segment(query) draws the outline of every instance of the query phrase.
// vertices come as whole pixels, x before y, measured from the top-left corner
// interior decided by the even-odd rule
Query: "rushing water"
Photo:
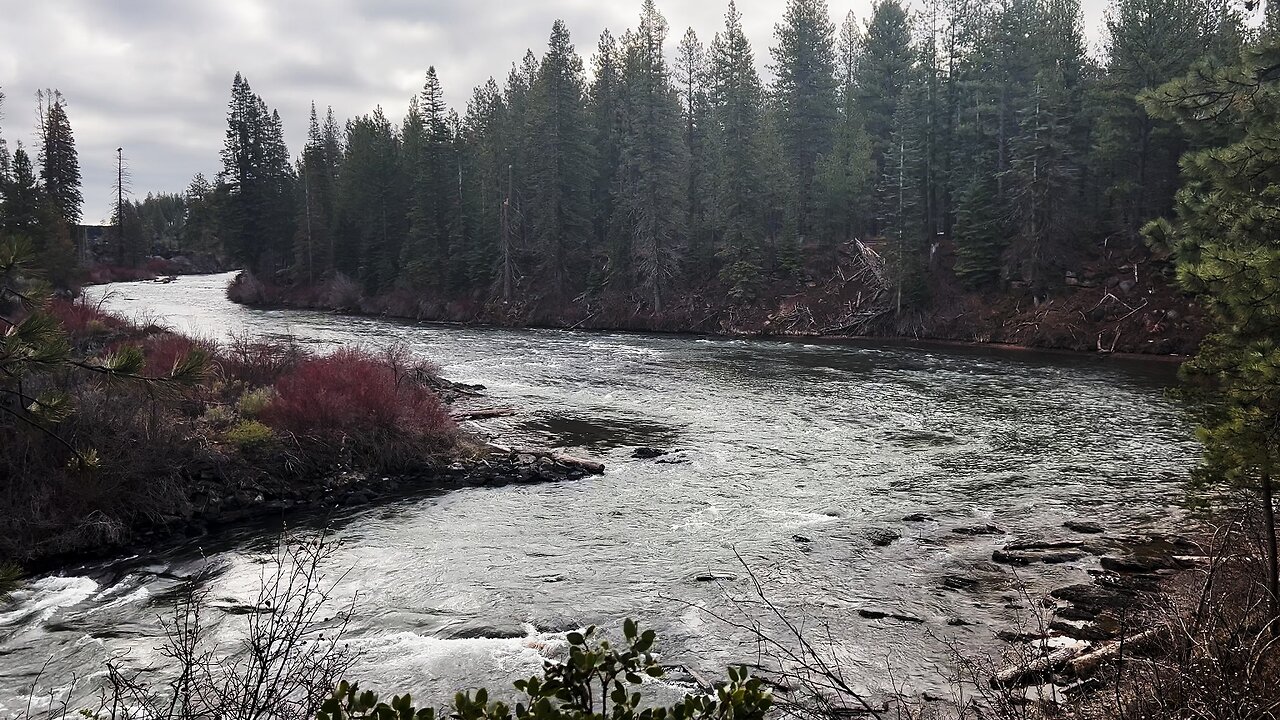
[[[479,488],[422,494],[337,516],[334,527],[341,544],[329,567],[340,601],[358,597],[350,635],[361,657],[353,675],[376,687],[442,698],[464,685],[504,686],[511,677],[534,671],[565,630],[590,624],[615,629],[627,615],[658,631],[663,658],[715,676],[726,662],[756,659],[751,635],[712,616],[762,615],[743,563],[760,575],[766,594],[787,613],[828,634],[855,681],[873,691],[893,680],[915,691],[944,689],[945,638],[978,649],[1014,617],[1018,581],[1039,588],[1084,577],[1089,562],[1034,569],[1018,580],[990,563],[990,552],[1010,538],[951,535],[954,527],[992,522],[1014,537],[1057,535],[1068,518],[1096,519],[1116,531],[1164,526],[1198,450],[1183,415],[1165,395],[1172,367],[1078,357],[870,343],[842,344],[442,326],[308,312],[251,310],[229,303],[222,294],[230,274],[110,286],[105,306],[219,340],[231,334],[292,338],[317,346],[400,343],[438,363],[448,379],[487,385],[490,402],[520,408],[519,417],[479,422],[476,429],[501,441],[562,447],[608,464],[604,477],[557,484]],[[196,576],[214,599],[233,604],[251,599],[274,530],[252,527],[148,556],[78,568],[31,581],[0,614],[0,717],[24,707],[29,687],[59,687],[78,674],[82,688],[92,687],[106,657],[122,655],[135,667],[164,664],[153,648],[181,578]],[[921,618],[924,623],[864,619],[858,609],[876,609]],[[630,458],[641,444],[674,450],[664,463]],[[876,527],[900,532],[903,539],[879,548],[865,534]],[[955,590],[950,575],[978,579],[976,586]],[[935,521],[905,524],[902,516],[925,511]],[[952,617],[974,624],[953,628]]]

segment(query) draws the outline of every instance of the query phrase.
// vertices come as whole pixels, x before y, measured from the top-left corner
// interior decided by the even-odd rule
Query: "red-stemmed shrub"
[[[177,362],[185,358],[193,350],[202,350],[211,355],[211,347],[209,343],[193,339],[189,337],[167,332],[149,335],[140,344],[146,361],[145,368],[148,375],[163,376],[171,372]]]
[[[291,338],[275,342],[253,339],[243,334],[232,338],[220,349],[219,364],[225,377],[230,380],[237,380],[252,386],[265,386],[274,384],[285,374],[295,369],[309,354]]]
[[[262,413],[262,420],[275,429],[344,446],[383,467],[408,465],[428,460],[427,455],[453,446],[457,429],[440,398],[418,377],[392,356],[380,357],[359,349],[341,349],[328,356],[305,359],[275,382],[276,395]]]
[[[126,327],[128,323],[120,317],[105,313],[95,305],[62,299],[55,299],[49,303],[47,310],[62,326],[72,341],[83,339],[87,337]]]

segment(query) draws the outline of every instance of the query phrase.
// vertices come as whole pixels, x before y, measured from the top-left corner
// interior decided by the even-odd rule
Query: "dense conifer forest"
[[[1142,246],[1142,225],[1172,212],[1181,155],[1204,141],[1144,109],[1138,95],[1185,73],[1197,63],[1232,62],[1252,35],[1238,6],[1223,0],[1118,0],[1107,14],[1104,53],[1097,58],[1087,51],[1076,0],[932,0],[911,11],[896,0],[878,1],[870,17],[833,21],[823,0],[789,0],[770,48],[751,48],[732,2],[721,27],[686,30],[670,55],[672,31],[653,1],[644,2],[635,28],[604,34],[580,55],[565,24],[556,21],[542,55],[529,51],[504,76],[477,87],[462,112],[447,107],[434,68],[398,123],[382,108],[345,121],[313,108],[306,144],[295,161],[283,143],[283,120],[241,75],[233,82],[222,170],[214,184],[198,178],[187,194],[191,202],[215,207],[197,233],[214,237],[266,282],[309,285],[340,278],[342,294],[410,296],[410,315],[428,306],[514,304],[552,317],[568,306],[614,301],[657,316],[690,295],[703,293],[743,303],[792,290],[838,269],[841,253],[873,252],[883,291],[875,311],[900,315],[960,292],[1019,294],[1032,301],[1079,281],[1082,266],[1112,248]]]

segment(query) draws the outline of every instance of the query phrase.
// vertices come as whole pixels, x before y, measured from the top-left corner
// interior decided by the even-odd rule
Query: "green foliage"
[[[203,420],[218,429],[229,427],[236,420],[237,416],[235,411],[225,405],[212,405],[202,415]]]
[[[238,423],[223,434],[223,439],[243,451],[250,451],[259,450],[268,446],[275,441],[275,435],[269,427],[255,420],[245,420]]]
[[[566,300],[570,278],[582,276],[586,247],[591,235],[590,194],[593,152],[589,143],[588,118],[584,101],[586,85],[582,62],[571,44],[568,29],[562,21],[556,21],[549,42],[530,93],[530,111],[529,130],[531,142],[528,163],[530,186],[529,219],[533,246],[537,253],[539,273],[553,297]]]
[[[814,204],[814,185],[819,160],[832,148],[837,109],[836,98],[834,27],[831,22],[826,0],[788,0],[783,20],[775,29],[777,44],[772,50],[776,77],[772,91],[780,121],[779,125],[781,141],[794,181],[790,209],[798,234],[803,237],[817,225]]]
[[[66,101],[56,89],[37,92],[39,116],[38,131],[40,143],[39,160],[41,167],[40,175],[44,192],[57,217],[69,226],[78,223],[81,217],[81,205],[83,200],[80,188],[81,176],[73,134],[66,110]],[[49,266],[48,270],[56,270],[56,267]]]
[[[255,94],[247,81],[237,72],[233,82],[227,117],[228,124],[222,154],[223,169],[218,176],[218,225],[227,251],[252,269],[266,275],[290,264],[293,252],[292,240],[295,217],[292,185],[295,179],[287,148],[284,143],[282,122],[278,112],[271,111],[261,97]]]
[[[1280,465],[1280,344],[1280,244],[1280,148],[1275,129],[1280,126],[1280,38],[1266,34],[1260,43],[1243,51],[1239,63],[1227,66],[1208,64],[1143,96],[1145,105],[1154,115],[1180,123],[1193,137],[1226,139],[1187,154],[1182,162],[1186,183],[1177,193],[1176,219],[1158,219],[1144,229],[1153,242],[1173,249],[1182,286],[1198,295],[1215,324],[1195,358],[1183,367],[1184,375],[1213,389],[1199,431],[1207,452],[1202,478],[1261,490],[1263,522],[1269,537],[1269,584],[1272,616],[1280,617],[1280,572],[1272,498],[1274,473]]]
[[[770,88],[763,87],[738,7],[730,2],[723,28],[706,44],[691,27],[667,58],[668,24],[653,0],[642,0],[639,22],[617,38],[605,31],[596,46],[589,81],[563,22],[556,22],[542,57],[527,51],[501,82],[492,78],[475,89],[461,118],[446,106],[440,79],[432,68],[398,128],[380,110],[350,120],[341,139],[331,111],[323,122],[314,107],[297,173],[287,165],[276,118],[240,77],[233,85],[223,172],[216,190],[192,184],[189,222],[264,273],[321,288],[338,274],[357,280],[363,294],[384,294],[397,312],[433,315],[480,307],[560,313],[568,306],[595,313],[602,298],[661,314],[681,297],[713,290],[749,302],[765,284],[794,275],[828,276],[844,245],[854,238],[893,245],[882,255],[894,265],[893,295],[902,285],[907,304],[927,302],[926,289],[955,278],[973,290],[994,289],[1005,279],[1043,295],[1055,290],[1062,273],[1097,255],[1105,239],[1170,211],[1180,151],[1223,138],[1144,113],[1135,95],[1188,69],[1200,57],[1225,57],[1245,36],[1238,13],[1217,0],[1118,0],[1107,22],[1107,57],[1098,65],[1085,54],[1080,0],[925,1],[912,11],[899,0],[879,0],[863,24],[848,16],[837,34],[824,0],[788,0],[775,30]],[[37,206],[38,181],[14,183],[15,219]],[[212,223],[199,215],[217,207]],[[956,265],[945,266],[954,243]]]
[[[1177,196],[1177,218],[1156,220],[1144,230],[1153,241],[1172,248],[1178,261],[1179,279],[1186,289],[1199,295],[1215,322],[1215,331],[1184,372],[1216,381],[1224,401],[1206,422],[1204,433],[1214,474],[1248,484],[1273,470],[1280,458],[1275,429],[1280,418],[1280,307],[1274,300],[1280,290],[1280,249],[1274,240],[1280,233],[1280,148],[1275,141],[1275,129],[1280,123],[1280,83],[1269,69],[1280,63],[1280,46],[1273,40],[1246,51],[1238,65],[1203,68],[1143,96],[1152,114],[1180,123],[1199,136],[1228,132],[1233,140],[1189,153],[1182,162],[1187,181]]]
[[[631,619],[624,621],[624,644],[616,649],[607,641],[594,642],[596,627],[568,634],[570,649],[567,662],[545,664],[543,675],[517,681],[514,688],[523,695],[514,705],[490,699],[486,689],[458,693],[448,709],[415,708],[410,695],[396,696],[389,703],[380,702],[376,694],[343,681],[317,715],[318,720],[432,720],[445,716],[459,720],[762,720],[771,706],[772,697],[759,679],[751,677],[745,668],[729,668],[729,681],[718,686],[713,695],[689,695],[670,707],[642,707],[642,694],[636,690],[649,678],[662,678],[663,670],[651,653],[656,638],[652,630],[641,631]]]
[[[275,394],[271,388],[264,387],[246,389],[237,400],[236,410],[243,416],[249,419],[257,419],[274,398]]]

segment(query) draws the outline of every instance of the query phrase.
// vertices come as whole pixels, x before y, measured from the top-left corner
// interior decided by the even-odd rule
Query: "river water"
[[[172,284],[132,283],[89,289],[109,309],[219,340],[234,334],[295,339],[321,350],[344,342],[376,346],[397,342],[438,363],[448,379],[486,385],[490,403],[520,408],[519,416],[473,424],[498,442],[554,446],[607,463],[604,477],[555,484],[464,489],[411,496],[332,518],[338,548],[326,567],[340,602],[357,597],[349,638],[361,657],[352,675],[371,687],[440,699],[465,686],[499,687],[536,670],[568,629],[595,624],[614,631],[627,616],[657,630],[662,658],[716,677],[727,662],[757,660],[753,637],[713,617],[764,617],[743,564],[757,573],[772,603],[822,636],[860,687],[883,691],[891,681],[911,692],[945,692],[946,645],[990,649],[993,632],[1015,622],[1021,584],[1033,592],[1086,577],[1089,561],[1011,573],[990,563],[991,551],[1014,537],[1060,536],[1066,519],[1100,520],[1112,533],[1170,526],[1182,483],[1199,454],[1187,420],[1165,391],[1174,379],[1171,364],[867,342],[841,344],[565,331],[474,328],[239,307],[223,297],[230,275],[182,277]],[[33,685],[43,694],[77,677],[77,697],[91,690],[109,656],[138,668],[164,666],[155,648],[178,587],[194,581],[225,606],[250,601],[277,529],[258,525],[134,558],[80,567],[30,581],[0,613],[0,717],[24,708]],[[952,528],[995,523],[1003,535],[966,538]],[[630,457],[637,445],[671,450],[666,463]],[[903,537],[881,548],[867,537],[873,529],[890,529]],[[911,616],[924,622],[864,618],[865,609]],[[209,620],[232,627],[240,618],[215,612]],[[926,512],[932,521],[903,523],[904,514]]]

